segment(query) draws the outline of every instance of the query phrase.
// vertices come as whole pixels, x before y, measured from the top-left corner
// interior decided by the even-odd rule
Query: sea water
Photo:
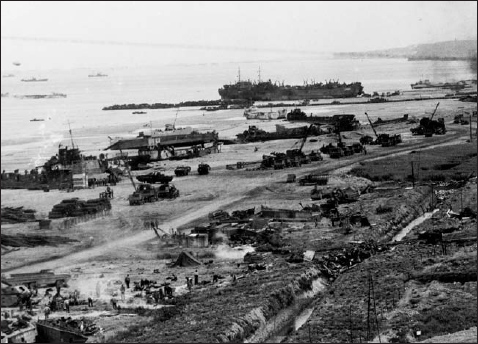
[[[366,93],[402,90],[411,90],[410,85],[422,79],[429,79],[434,82],[447,82],[476,78],[469,68],[469,63],[461,61],[408,61],[404,59],[352,59],[314,58],[309,56],[301,59],[272,60],[264,63],[246,62],[187,64],[104,68],[99,71],[108,77],[87,77],[98,72],[86,68],[47,70],[31,70],[13,69],[2,71],[2,75],[11,73],[16,76],[1,79],[1,92],[10,94],[1,98],[1,170],[30,169],[40,165],[57,152],[59,144],[66,146],[76,145],[84,152],[97,155],[109,145],[111,139],[115,137],[136,136],[139,131],[147,131],[152,128],[163,128],[166,123],[176,122],[176,126],[192,126],[199,129],[210,130],[217,128],[235,128],[231,123],[242,118],[243,110],[227,110],[204,114],[197,106],[192,108],[144,110],[148,114],[132,114],[133,110],[102,111],[103,107],[117,104],[140,103],[175,103],[192,100],[215,100],[220,98],[218,90],[222,85],[237,82],[239,67],[241,71],[241,80],[258,80],[259,66],[261,79],[293,85],[334,80],[348,83],[360,80]],[[67,98],[35,99],[18,99],[14,95],[50,94],[54,92],[67,94]],[[315,113],[323,115],[334,115],[334,107],[314,108]],[[48,78],[48,82],[20,82],[21,78]],[[36,117],[45,121],[29,121]]]

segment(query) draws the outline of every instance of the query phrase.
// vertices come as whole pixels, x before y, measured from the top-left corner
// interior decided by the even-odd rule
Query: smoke
[[[78,290],[80,293],[80,298],[85,299],[91,297],[96,300],[110,301],[112,295],[111,291],[116,287],[118,295],[120,292],[120,284],[112,284],[108,287],[108,281],[121,280],[119,275],[115,278],[108,277],[108,279],[99,277],[95,277],[89,278],[86,275],[82,274],[80,279],[73,279],[68,282],[68,289],[71,291]]]
[[[213,239],[220,241],[221,238],[222,242],[227,243],[229,240],[228,236],[224,233],[218,232],[217,231],[214,235]]]
[[[478,69],[477,62],[477,53],[475,52],[473,53],[472,53],[470,58],[469,61],[469,67],[472,73],[476,76],[477,76],[477,67]]]
[[[243,259],[244,257],[247,253],[255,251],[255,250],[252,246],[248,245],[239,246],[234,248],[229,247],[231,246],[225,245],[219,245],[215,252],[216,259],[217,258],[226,259]]]

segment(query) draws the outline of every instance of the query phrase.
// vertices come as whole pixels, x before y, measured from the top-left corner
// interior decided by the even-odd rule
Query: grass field
[[[441,181],[458,180],[465,178],[476,170],[477,160],[477,148],[475,144],[461,144],[438,147],[421,151],[412,151],[410,154],[368,162],[361,162],[359,166],[351,170],[350,173],[359,177],[363,177],[375,181],[387,181],[391,180],[401,182],[412,180],[412,164],[415,181],[433,181],[437,182]]]

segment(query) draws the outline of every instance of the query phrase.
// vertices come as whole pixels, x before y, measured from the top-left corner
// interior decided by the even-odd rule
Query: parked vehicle
[[[294,174],[289,174],[288,173],[286,182],[288,183],[292,183],[296,181],[296,175]]]
[[[298,183],[302,186],[307,185],[326,185],[328,181],[328,175],[320,174],[309,174],[299,179]]]
[[[172,181],[174,177],[165,175],[160,172],[153,172],[146,175],[138,176],[136,178],[139,182],[152,184],[157,183],[166,184]]]
[[[198,171],[199,175],[205,175],[209,174],[210,169],[211,169],[209,165],[204,163],[200,163],[198,167]]]
[[[176,176],[184,176],[188,175],[191,170],[191,167],[189,166],[178,166],[174,171]]]
[[[158,198],[174,198],[179,197],[179,190],[172,184],[164,184],[160,186],[159,185],[158,194]]]

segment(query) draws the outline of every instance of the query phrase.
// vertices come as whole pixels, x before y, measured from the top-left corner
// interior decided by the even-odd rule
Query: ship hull
[[[36,325],[37,327],[38,338],[38,342],[43,343],[85,343],[89,338],[73,331],[69,331],[69,330],[52,326],[44,322],[39,321]]]
[[[363,88],[360,82],[348,84],[331,83],[329,84],[318,84],[306,86],[278,86],[268,82],[253,84],[249,82],[242,82],[234,85],[225,85],[218,90],[222,100],[234,100],[241,99],[257,101],[282,101],[291,100],[314,99],[322,99],[345,98],[355,97],[362,94]]]

